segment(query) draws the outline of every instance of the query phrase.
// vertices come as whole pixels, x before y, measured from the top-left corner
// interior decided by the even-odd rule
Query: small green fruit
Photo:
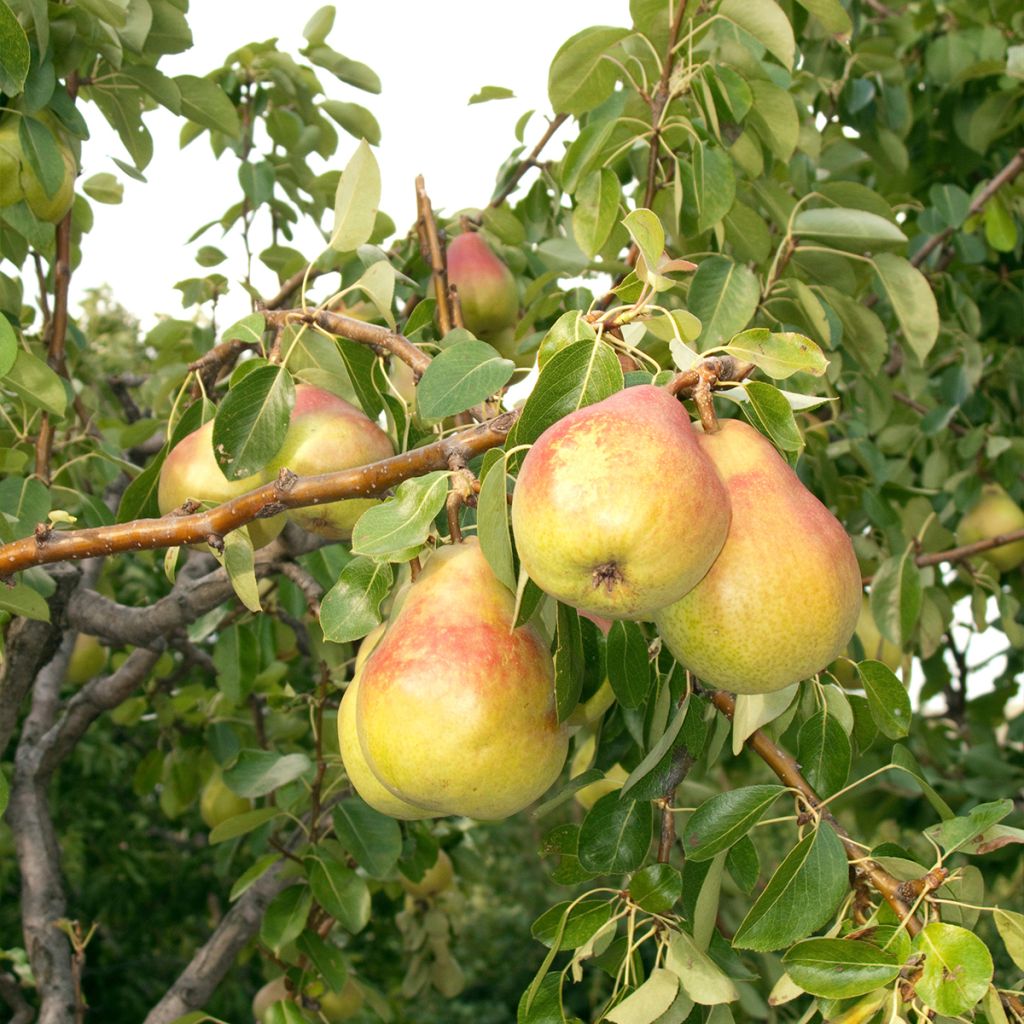
[[[957,541],[963,545],[970,544],[1024,528],[1024,512],[998,484],[985,484],[982,489],[982,496],[961,519],[957,533]],[[1024,539],[984,551],[979,557],[987,561],[1002,573],[1009,572],[1024,563]]]
[[[202,791],[200,797],[200,814],[207,827],[211,830],[233,817],[252,810],[252,801],[238,795],[228,788],[219,770],[211,776]]]
[[[66,677],[68,683],[72,685],[81,685],[100,673],[106,665],[107,657],[107,652],[96,637],[88,634],[78,633],[68,663]]]
[[[319,997],[320,1012],[325,1019],[332,1024],[350,1019],[358,1013],[363,1005],[365,997],[362,987],[350,976],[346,981],[340,992],[328,991]]]
[[[454,874],[452,862],[444,850],[440,850],[435,864],[426,871],[422,879],[417,882],[399,874],[399,882],[408,894],[416,898],[424,898],[444,891],[452,886],[454,879]]]

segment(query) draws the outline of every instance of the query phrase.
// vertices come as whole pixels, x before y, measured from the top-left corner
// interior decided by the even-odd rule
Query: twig
[[[430,201],[425,189],[425,183],[422,175],[418,175],[415,179],[417,211],[416,229],[422,254],[430,267],[438,314],[439,324],[442,336],[450,332],[453,326],[453,321],[448,284],[444,249],[439,236]]]
[[[968,217],[979,212],[1001,187],[1010,182],[1024,169],[1024,147],[1022,147],[1001,171],[992,178],[971,203],[968,209]],[[932,237],[915,253],[910,262],[916,267],[920,267],[934,250],[946,243],[956,229],[948,227]]]
[[[905,925],[909,934],[913,936],[920,930],[921,925],[901,896],[901,883],[880,865],[869,859],[864,859],[863,851],[829,810],[822,805],[822,801],[803,776],[795,759],[759,729],[746,739],[746,745],[760,757],[785,785],[799,792],[806,803],[838,836],[855,871],[866,877]],[[719,711],[732,720],[735,710],[735,699],[725,691],[705,690],[706,694]]]
[[[277,294],[262,304],[262,308],[268,310],[278,310],[283,306],[295,291],[301,287],[304,281],[310,283],[328,272],[314,267],[304,267],[293,274],[283,282]]]
[[[924,415],[931,411],[928,407],[918,402],[909,396],[899,391],[894,391],[891,396],[897,401],[921,415]],[[946,427],[950,432],[959,436],[963,436],[968,432],[966,428],[960,424],[951,422]]]
[[[649,101],[652,125],[647,181],[645,190],[643,206],[650,209],[655,197],[657,186],[658,155],[661,143],[661,119],[670,98],[670,82],[675,63],[674,52],[678,39],[684,14],[687,6],[686,0],[679,0],[672,23],[661,75],[656,87]]]
[[[489,204],[489,208],[497,208],[510,196],[525,173],[532,167],[536,165],[537,159],[542,151],[561,125],[568,119],[568,115],[563,113],[555,116],[549,123],[543,135],[529,155],[520,162],[502,188],[492,198]]]
[[[9,1024],[31,1024],[34,1016],[34,1011],[24,998],[21,988],[15,977],[6,972],[0,972],[0,996],[7,1004],[13,1014]]]
[[[657,859],[661,863],[668,863],[676,838],[675,815],[672,809],[677,788],[683,781],[695,762],[686,746],[680,746],[674,753],[670,770],[667,776],[661,799],[661,816]]]
[[[406,479],[439,469],[446,469],[453,454],[461,452],[467,460],[503,443],[520,412],[513,411],[427,446],[368,465],[314,477],[299,478],[283,470],[277,480],[205,512],[133,521],[109,526],[61,532],[42,529],[34,536],[0,546],[0,576],[7,577],[30,567],[126,551],[147,550],[208,541],[211,536],[219,537],[257,518],[273,516],[289,508],[300,508],[346,498],[379,496]]]
[[[954,563],[963,561],[994,548],[1019,541],[1024,540],[1024,527],[1016,530],[943,551],[924,554],[917,556],[914,561],[918,567],[937,565],[945,562]],[[869,585],[873,580],[873,576],[862,577],[862,584]]]

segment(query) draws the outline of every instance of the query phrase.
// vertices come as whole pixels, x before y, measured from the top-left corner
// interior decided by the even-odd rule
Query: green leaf
[[[656,272],[665,248],[665,236],[664,229],[658,217],[650,210],[641,208],[631,211],[624,219],[622,223],[639,249],[650,274]]]
[[[994,912],[994,922],[1010,957],[1019,969],[1024,970],[1024,914],[1006,910],[1001,908],[996,908]]]
[[[30,405],[40,408],[58,418],[63,417],[67,404],[67,394],[64,384],[58,374],[44,362],[19,347],[14,362],[3,381],[3,387],[14,392]]]
[[[560,47],[551,64],[548,83],[549,98],[554,112],[579,115],[595,108],[612,93],[619,72],[614,64],[603,59],[604,55],[629,33],[626,29],[603,26],[595,26],[586,29],[573,36]]]
[[[233,885],[229,894],[229,901],[233,902],[238,898],[256,881],[281,860],[281,855],[274,853],[268,853],[259,858],[244,872],[238,878]]]
[[[613,349],[600,340],[592,342],[584,341],[570,345],[558,352],[546,363],[514,429],[514,444],[531,443],[550,426],[570,413],[601,400],[622,389],[623,379],[621,367]]]
[[[587,943],[611,918],[614,906],[607,898],[596,897],[575,901],[565,901],[550,908],[538,917],[531,927],[531,933],[534,938],[550,949],[556,943],[559,951],[575,949]]]
[[[745,836],[761,818],[784,790],[780,785],[755,785],[719,793],[705,800],[690,817],[684,829],[682,844],[688,860],[704,861],[729,848]]]
[[[332,813],[336,836],[345,848],[372,877],[381,878],[387,876],[397,862],[402,850],[402,839],[400,827],[394,819],[371,808],[356,796],[342,801]]]
[[[687,932],[681,930],[672,936],[668,943],[665,964],[679,979],[688,996],[697,1004],[708,1006],[734,1001],[739,998],[739,992],[732,980],[695,942]]]
[[[852,24],[848,13],[839,0],[797,0],[803,7],[817,18],[826,29],[832,34],[845,35],[852,31]]]
[[[915,551],[913,545],[909,545],[901,555],[894,555],[882,562],[875,574],[869,597],[871,612],[880,633],[887,639],[902,648],[909,642],[920,615],[923,597],[923,590],[920,571],[915,562]]]
[[[499,452],[499,456],[485,473],[477,499],[477,533],[482,551],[497,579],[514,593],[517,585],[513,556],[507,496],[507,470],[504,455]]]
[[[894,953],[864,941],[830,938],[817,938],[798,943],[784,954],[783,961],[792,980],[806,992],[828,999],[843,999],[866,994],[887,985],[897,977],[901,966]]]
[[[621,799],[618,793],[609,793],[599,799],[588,813],[581,826],[579,838],[579,859],[582,866],[590,871],[605,874],[618,874],[636,870],[642,863],[650,846],[653,833],[653,812],[650,802]]]
[[[837,249],[853,252],[875,251],[881,247],[907,244],[907,237],[896,224],[882,216],[865,210],[837,207],[830,208],[804,209],[798,212],[793,221],[792,232],[798,239],[804,238],[823,243]]]
[[[326,640],[338,643],[350,642],[361,638],[382,622],[380,605],[391,589],[393,582],[393,572],[390,563],[376,561],[363,557],[356,557],[345,565],[336,583],[322,599],[320,613],[320,623]]]
[[[616,174],[606,167],[589,173],[580,183],[575,193],[575,205],[572,223],[574,236],[579,247],[587,256],[592,257],[600,250],[608,239],[617,221],[621,199],[621,184]]]
[[[348,977],[348,970],[344,955],[339,948],[332,943],[327,942],[314,932],[306,930],[298,938],[296,944],[299,952],[306,956],[327,985],[332,991],[340,992],[344,986]]]
[[[686,721],[690,698],[688,697],[676,711],[662,734],[637,766],[628,776],[621,791],[623,797],[650,776],[651,783],[657,780],[656,771],[671,754]],[[640,790],[643,791],[647,788],[648,782]]]
[[[569,310],[561,315],[558,319],[547,331],[538,348],[538,365],[542,371],[550,358],[570,345],[583,341],[593,341],[597,336],[593,328],[584,318],[580,310]]]
[[[857,664],[857,672],[865,690],[872,718],[880,731],[890,739],[901,739],[909,733],[912,711],[909,696],[904,686],[887,665],[879,661],[869,660]]]
[[[943,1016],[952,1017],[968,1013],[985,995],[993,976],[993,960],[983,941],[965,928],[938,922],[934,922],[925,926],[915,938],[913,944],[914,951],[926,954],[922,972],[915,985],[916,995],[924,1004]]]
[[[772,385],[758,381],[749,381],[744,384],[744,390],[749,400],[742,408],[754,426],[766,434],[776,447],[785,452],[800,452],[804,446],[803,437],[796,424],[791,405],[784,394]]]
[[[248,343],[260,344],[266,328],[266,322],[264,316],[259,313],[251,313],[234,323],[224,331],[220,338],[222,342],[238,340]]]
[[[241,124],[235,107],[220,85],[208,79],[190,75],[179,75],[172,79],[180,92],[181,102],[181,112],[184,116],[210,130],[224,133],[234,140],[241,136]]]
[[[124,185],[111,173],[99,173],[92,176],[83,183],[83,190],[91,198],[98,202],[113,205],[120,204],[123,198]]]
[[[10,792],[10,787],[6,777],[2,771],[0,771],[0,816],[4,813],[8,805]]]
[[[919,362],[923,363],[938,337],[939,325],[939,315],[935,297],[924,275],[905,258],[889,253],[879,253],[873,261],[877,276],[905,337]]]
[[[378,164],[365,138],[360,143],[343,172],[337,187],[334,206],[334,225],[329,246],[339,252],[349,252],[368,242],[373,232],[381,197],[381,179]]]
[[[607,636],[607,669],[608,677],[619,703],[625,708],[638,708],[646,699],[651,685],[651,673],[646,640],[640,627],[635,622],[614,621]]]
[[[336,8],[332,5],[327,5],[316,11],[306,24],[303,30],[303,36],[311,47],[321,46],[333,27],[336,16]]]
[[[31,65],[31,53],[26,33],[5,0],[0,0],[0,91],[11,97],[17,96],[22,92]],[[43,19],[48,17],[44,12]]]
[[[31,117],[20,117],[18,125],[19,139],[23,153],[27,159],[34,174],[40,181],[47,197],[54,197],[62,185],[66,171],[65,164],[56,140],[50,129],[40,121]]]
[[[783,861],[743,920],[733,940],[734,947],[764,952],[781,948],[805,937],[821,925],[831,916],[848,889],[848,867],[842,844],[830,827],[822,825],[805,836]]]
[[[369,921],[370,913],[370,894],[366,881],[345,865],[322,856],[308,856],[306,860],[308,877],[313,894],[320,906],[339,922],[346,930],[354,934],[362,930]]]
[[[17,334],[6,316],[0,315],[0,377],[6,375],[14,364],[19,350]]]
[[[826,798],[839,791],[846,783],[852,759],[852,750],[849,738],[842,726],[836,718],[821,710],[805,721],[801,727],[798,736],[797,758],[808,781],[819,795]]]
[[[238,795],[251,798],[265,795],[305,774],[312,765],[306,754],[297,753],[282,755],[274,752],[255,749],[243,749],[239,754],[235,764],[224,772],[224,782]]]
[[[34,589],[20,579],[13,587],[5,586],[0,586],[0,610],[29,619],[46,622],[50,622],[50,611],[46,600]]]
[[[294,939],[303,931],[312,903],[312,894],[306,885],[294,885],[287,888],[276,896],[267,909],[260,928],[260,938],[263,943],[273,949],[278,950]]]
[[[1008,798],[981,804],[972,809],[966,816],[959,816],[942,822],[925,830],[926,835],[943,849],[947,855],[965,847],[1011,813],[1014,808],[1013,801]]]
[[[700,337],[702,350],[724,344],[747,325],[755,313],[760,295],[757,278],[749,269],[724,256],[712,256],[702,261],[691,282],[688,298],[688,310],[702,322],[703,328]]]
[[[669,864],[657,863],[648,866],[635,873],[630,879],[628,887],[631,901],[648,913],[663,913],[672,909],[682,896],[682,879],[679,871]]]
[[[325,46],[313,46],[307,52],[308,57],[318,65],[327,69],[340,81],[376,95],[381,92],[381,83],[379,77],[371,68],[364,64],[346,57]]]
[[[283,812],[274,807],[265,807],[234,815],[219,824],[210,832],[208,841],[212,846],[248,833],[258,828]]]
[[[615,1024],[650,1024],[668,1010],[676,999],[681,980],[670,970],[660,967],[655,967],[645,981],[607,1013],[604,1019]]]
[[[417,408],[422,417],[429,420],[437,420],[465,411],[492,395],[508,382],[515,370],[515,363],[502,357],[492,346],[477,340],[465,340],[441,351],[429,364],[416,388]]]
[[[582,690],[584,659],[581,628],[578,614],[575,609],[558,601],[557,614],[556,646],[554,656],[556,710],[558,723],[565,721],[576,707]]]
[[[772,0],[724,0],[718,11],[719,15],[753,36],[788,69],[793,67],[796,46],[792,28],[782,8]]]
[[[786,379],[799,371],[821,377],[830,364],[817,344],[802,334],[788,332],[774,333],[764,328],[754,328],[742,332],[731,339],[725,349],[726,353],[744,361],[752,362],[772,378],[779,380]]]
[[[384,556],[406,552],[423,544],[430,532],[434,519],[444,505],[447,496],[449,474],[445,471],[436,471],[417,478],[412,478],[401,483],[392,498],[367,510],[355,524],[352,539],[352,553],[368,556]]]
[[[240,480],[260,472],[280,450],[287,432],[295,396],[294,384],[290,373],[281,365],[268,365],[258,367],[245,375],[240,382],[229,390],[218,410],[214,423],[212,441],[215,457],[226,477],[231,480]]]
[[[378,145],[381,140],[381,130],[376,118],[368,109],[359,104],[327,99],[321,102],[321,109],[325,112],[346,132],[357,139],[364,139],[371,145]]]
[[[898,744],[892,748],[891,762],[912,777],[928,801],[944,821],[954,817],[954,812],[930,784],[925,779],[923,771],[917,761],[907,748]]]
[[[473,105],[491,101],[515,97],[515,93],[509,88],[497,86],[489,85],[484,86],[469,99],[468,104]]]

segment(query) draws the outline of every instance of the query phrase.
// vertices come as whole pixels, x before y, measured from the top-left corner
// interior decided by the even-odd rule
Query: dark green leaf
[[[507,496],[507,483],[506,460],[499,451],[490,468],[485,470],[477,500],[477,532],[481,548],[495,576],[511,591],[516,591],[516,579],[512,547]]]
[[[646,640],[640,627],[635,622],[614,621],[608,633],[607,642],[607,667],[608,677],[619,703],[628,708],[637,708],[643,704],[650,689],[651,673]]]
[[[290,886],[276,896],[267,909],[260,928],[260,939],[266,945],[275,950],[279,949],[294,939],[303,931],[312,903],[312,894],[305,884]]]
[[[327,593],[321,601],[320,622],[325,639],[337,643],[358,640],[383,621],[379,606],[392,588],[393,572],[390,564],[358,556],[345,565],[336,583]]]
[[[581,865],[588,870],[606,874],[617,874],[637,870],[646,855],[653,835],[653,814],[651,804],[645,801],[636,801],[620,798],[618,793],[609,793],[599,799],[587,815],[580,829],[579,846],[579,857]]]
[[[515,365],[511,360],[503,358],[493,347],[481,341],[466,340],[445,349],[431,361],[416,388],[418,412],[426,419],[435,420],[460,413],[488,398],[508,382],[515,370]]]
[[[557,904],[546,911],[535,920],[531,928],[531,935],[550,949],[557,940],[559,950],[575,949],[583,945],[611,918],[614,907],[612,902],[605,898],[596,897],[575,901],[567,901]]]
[[[556,707],[559,722],[565,721],[577,706],[582,688],[584,667],[582,637],[579,616],[575,609],[559,602],[557,608],[556,648],[554,655]]]
[[[366,882],[349,867],[323,855],[306,857],[307,870],[311,889],[319,905],[333,917],[348,931],[354,934],[362,930],[370,919],[370,893]]]
[[[822,709],[804,722],[800,729],[798,738],[797,757],[807,780],[820,796],[826,798],[840,790],[846,783],[852,759],[852,750],[848,736],[842,726],[836,718]]]
[[[288,371],[280,365],[265,365],[250,371],[225,397],[214,420],[212,443],[217,461],[228,480],[239,480],[260,472],[279,451],[286,435],[295,398],[294,384]]]
[[[397,488],[394,497],[367,510],[355,524],[352,539],[352,553],[370,556],[384,556],[406,552],[421,545],[427,538],[434,520],[446,502],[449,474],[445,471],[436,471],[417,478],[406,480]]]
[[[888,666],[881,662],[870,660],[857,664],[857,672],[865,690],[871,715],[879,730],[890,739],[900,739],[908,734],[912,712],[910,700],[905,687]]]
[[[760,819],[785,789],[780,785],[755,785],[719,793],[705,800],[690,817],[684,830],[682,842],[688,859],[696,861],[708,860],[742,839]]]
[[[662,863],[647,866],[634,874],[629,882],[630,898],[635,904],[648,913],[663,913],[672,909],[682,896],[682,879],[678,870],[670,865]]]
[[[792,408],[784,395],[772,385],[758,381],[749,381],[744,386],[749,401],[741,406],[754,426],[761,430],[779,448],[784,452],[800,452],[804,445],[803,437],[796,424]]]
[[[782,957],[789,975],[796,984],[813,995],[831,999],[843,999],[866,994],[887,985],[898,976],[901,965],[894,954],[869,943],[853,940],[829,938],[818,938],[797,943]]]
[[[306,930],[297,939],[297,947],[300,953],[305,955],[330,989],[339,993],[344,986],[348,976],[348,971],[344,956],[338,947],[325,941],[314,932]]]
[[[373,877],[384,878],[396,864],[402,849],[401,831],[397,821],[371,808],[356,796],[342,800],[332,813],[337,838],[358,863]]]
[[[51,130],[40,121],[32,117],[21,117],[18,124],[19,138],[23,154],[27,159],[34,175],[42,185],[47,197],[54,197],[60,188],[65,176],[66,170],[61,151]]]

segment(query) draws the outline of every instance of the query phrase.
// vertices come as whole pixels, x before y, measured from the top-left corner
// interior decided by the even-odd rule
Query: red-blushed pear
[[[644,385],[628,388],[563,418],[539,436],[524,460],[515,487],[511,513],[516,543],[523,567],[542,590],[588,614],[613,619],[642,620],[689,592],[706,573],[725,542],[731,516],[725,487],[697,442],[697,436],[681,403],[663,388]]]
[[[482,340],[490,341],[514,323],[518,315],[519,300],[515,280],[510,270],[493,252],[483,238],[475,232],[466,232],[452,239],[447,246],[447,271],[449,283],[456,286],[465,327]]]
[[[222,471],[216,459],[212,444],[213,421],[211,420],[181,440],[168,455],[161,468],[158,486],[158,504],[161,514],[165,515],[181,506],[190,499],[200,502],[218,505],[260,486],[269,478],[264,474],[257,474],[237,480],[229,480]],[[283,514],[271,518],[254,520],[246,527],[254,547],[259,548],[273,541],[284,527],[286,520]]]
[[[564,763],[568,742],[567,729],[557,723],[554,702],[553,663],[546,642],[529,626],[513,629],[515,598],[494,575],[474,538],[435,552],[394,613],[385,634],[364,665],[359,677],[357,720],[363,755],[374,774],[396,797],[442,815],[456,814],[483,819],[500,819],[515,813],[533,802],[555,781]]]
[[[701,447],[725,482],[733,510],[726,544],[704,579],[682,599],[659,612],[654,621],[673,655],[707,685],[745,694],[774,692],[822,670],[845,649],[853,634],[861,606],[861,578],[851,542],[839,521],[809,492],[767,439],[742,421],[724,421],[716,433],[698,436]]]
[[[295,403],[283,445],[267,468],[268,478],[273,478],[284,466],[299,476],[319,475],[373,463],[394,456],[394,448],[387,434],[359,410],[331,392],[309,385],[298,385],[295,390]],[[321,505],[289,510],[288,517],[307,531],[332,539],[348,539],[354,524],[366,509],[377,503],[377,499],[346,499]]]
[[[960,520],[956,538],[960,544],[970,544],[1024,528],[1024,512],[998,484],[985,484],[979,499]],[[1024,539],[984,551],[980,556],[1002,573],[1009,572],[1024,563]]]

